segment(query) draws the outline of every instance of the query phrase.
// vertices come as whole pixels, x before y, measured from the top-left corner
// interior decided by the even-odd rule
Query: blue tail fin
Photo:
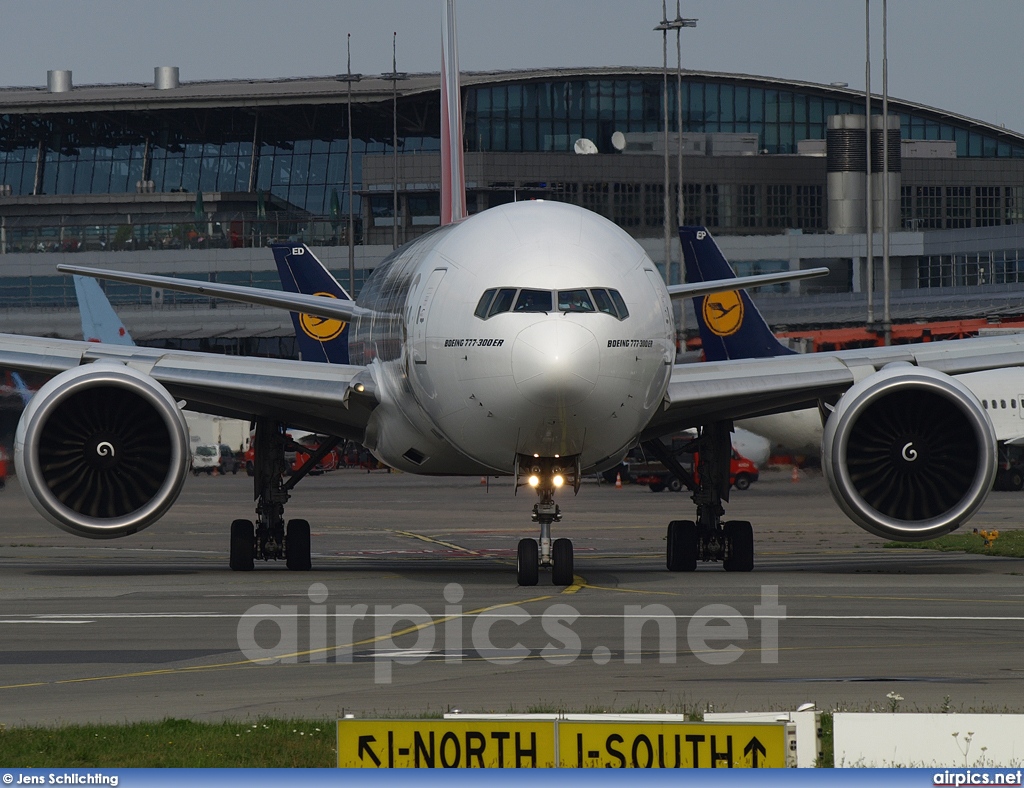
[[[774,335],[744,290],[734,290],[694,298],[693,302],[705,357],[709,361],[789,355],[795,352],[782,345]],[[706,228],[681,226],[679,231],[688,284],[737,276]]]
[[[349,295],[305,244],[272,244],[272,248],[283,288],[287,292],[314,295],[324,295],[344,300],[351,300]],[[292,312],[291,316],[295,329],[300,355],[303,360],[347,365],[349,361],[348,339],[349,335],[349,325],[339,320],[328,319]]]

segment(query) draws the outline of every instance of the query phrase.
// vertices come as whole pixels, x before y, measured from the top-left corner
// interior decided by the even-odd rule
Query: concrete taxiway
[[[664,570],[664,532],[668,520],[693,517],[687,495],[587,482],[577,497],[561,495],[564,518],[553,533],[575,540],[577,585],[555,589],[544,571],[536,588],[517,588],[514,570],[516,541],[533,534],[531,493],[513,495],[510,480],[425,479],[398,474],[340,471],[300,483],[287,514],[312,522],[314,571],[289,573],[282,564],[259,564],[251,574],[227,570],[228,524],[252,511],[252,481],[243,476],[189,478],[180,500],[165,519],[134,537],[99,543],[68,536],[36,516],[15,481],[0,493],[0,722],[9,725],[188,717],[197,719],[254,718],[263,715],[327,718],[444,711],[611,710],[759,710],[816,702],[819,708],[889,708],[888,692],[901,696],[900,709],[1024,710],[1024,560],[888,549],[840,515],[820,476],[768,473],[746,493],[734,492],[728,516],[753,521],[758,552],[753,574],[729,574],[710,564],[689,575]],[[972,526],[1005,530],[1018,527],[1024,494],[994,493]]]

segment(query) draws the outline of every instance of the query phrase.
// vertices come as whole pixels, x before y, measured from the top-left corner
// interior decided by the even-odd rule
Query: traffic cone
[[[791,477],[791,482],[796,483],[800,481],[799,474],[799,470],[797,466],[793,465]]]
[[[487,481],[488,481],[486,476],[481,476],[480,483],[481,486],[487,485]]]
[[[618,472],[616,476],[615,487],[617,489],[621,489],[622,487],[621,472]]]

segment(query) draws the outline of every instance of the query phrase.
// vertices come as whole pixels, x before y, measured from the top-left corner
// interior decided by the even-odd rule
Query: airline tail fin
[[[462,220],[467,216],[463,142],[463,134],[455,10],[455,0],[443,0],[442,55],[442,66],[440,92],[441,108],[441,226]]]
[[[97,280],[75,274],[73,278],[79,307],[83,334],[83,338],[87,341],[131,346],[135,343],[121,320],[115,312]]]
[[[705,357],[708,361],[745,358],[759,358],[795,354],[793,350],[786,347],[779,342],[745,291],[741,290],[721,292],[694,298],[693,302]],[[685,266],[687,283],[735,278],[736,274],[705,227],[680,226],[679,231]]]
[[[334,297],[343,300],[351,300],[350,296],[305,244],[271,244],[283,288],[286,292]],[[339,364],[347,364],[349,360],[348,346],[349,324],[335,319],[325,319],[295,312],[291,312],[301,358],[305,360]]]

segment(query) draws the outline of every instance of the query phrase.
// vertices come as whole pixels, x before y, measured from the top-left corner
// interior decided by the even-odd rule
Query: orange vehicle
[[[0,447],[0,488],[2,488],[6,485],[6,481],[8,473],[9,456],[6,450],[2,447]]]

